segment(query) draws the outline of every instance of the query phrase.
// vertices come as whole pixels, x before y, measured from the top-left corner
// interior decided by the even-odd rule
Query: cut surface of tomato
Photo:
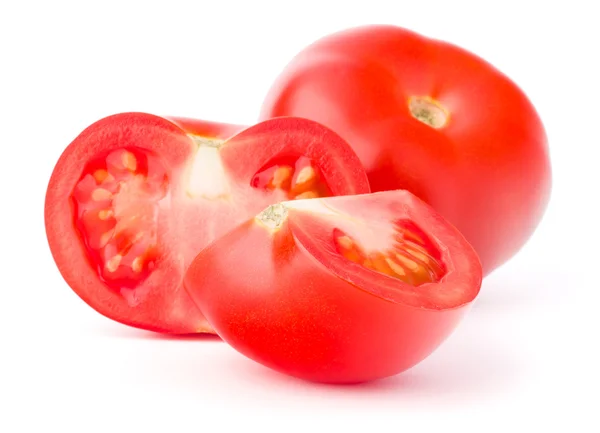
[[[90,126],[69,145],[57,163],[47,190],[45,210],[46,229],[50,248],[59,269],[66,281],[81,298],[105,316],[126,324],[155,331],[177,333],[212,332],[211,328],[182,287],[183,275],[194,256],[206,245],[271,203],[298,198],[368,192],[368,182],[356,155],[337,135],[310,120],[287,118],[264,122],[248,128],[184,119],[169,119],[142,113],[124,113],[105,118]]]
[[[220,336],[244,355],[278,371],[309,380],[338,383],[359,382],[393,375],[409,368],[428,356],[453,330],[479,291],[482,277],[481,265],[474,250],[459,232],[433,209],[407,191],[398,190],[371,194],[290,201],[269,206],[256,217],[242,224],[204,249],[193,261],[185,277],[185,287]]]

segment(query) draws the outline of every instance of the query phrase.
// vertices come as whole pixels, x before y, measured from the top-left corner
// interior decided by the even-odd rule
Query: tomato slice
[[[56,165],[48,186],[45,209],[46,231],[52,254],[64,279],[81,298],[100,313],[119,322],[149,330],[176,333],[213,332],[204,317],[182,288],[183,275],[192,259],[206,245],[272,203],[299,198],[369,192],[367,178],[356,156],[345,142],[334,133],[312,121],[294,118],[273,119],[245,129],[239,126],[183,119],[169,119],[142,113],[124,113],[105,118],[88,127],[67,148]]]
[[[453,330],[480,290],[482,270],[477,254],[456,228],[447,222],[432,208],[407,191],[397,190],[363,195],[292,201],[270,206],[256,217],[242,224],[203,250],[192,263],[185,277],[185,287],[220,336],[244,355],[275,370],[305,379],[322,382],[359,382],[390,376],[411,367],[429,355]]]

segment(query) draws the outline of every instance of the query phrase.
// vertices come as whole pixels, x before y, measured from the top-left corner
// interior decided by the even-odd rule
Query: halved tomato
[[[91,125],[69,145],[57,163],[48,186],[45,208],[46,231],[52,254],[64,279],[81,298],[103,315],[126,324],[155,331],[178,333],[213,332],[203,316],[182,288],[182,278],[190,262],[204,246],[270,204],[287,199],[368,192],[368,181],[357,157],[343,140],[326,128],[310,120],[287,118],[259,123],[225,140],[244,127],[183,119],[169,119],[142,113],[126,113],[108,117]]]
[[[242,224],[203,250],[192,263],[185,277],[185,287],[219,335],[241,353],[256,361],[279,371],[305,379],[322,382],[359,382],[390,376],[411,367],[429,355],[453,330],[479,291],[482,277],[482,268],[475,251],[459,232],[428,205],[407,191],[397,190],[371,194],[286,202],[270,206],[256,217]]]

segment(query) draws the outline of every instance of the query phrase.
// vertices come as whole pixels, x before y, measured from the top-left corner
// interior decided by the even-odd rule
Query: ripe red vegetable
[[[241,353],[266,366],[297,377],[320,382],[360,382],[396,374],[414,365],[429,355],[453,330],[480,288],[482,272],[476,253],[460,233],[429,206],[408,192],[399,190],[364,195],[293,201],[270,206],[255,218],[242,224],[204,249],[193,261],[185,277],[185,287],[221,337]]]
[[[484,60],[456,46],[392,26],[368,26],[344,31],[324,38],[309,46],[292,60],[274,84],[264,102],[261,118],[291,115],[313,119],[333,129],[349,142],[366,168],[372,191],[406,188],[430,204],[459,229],[479,254],[486,275],[513,256],[524,244],[537,226],[548,203],[551,186],[551,171],[545,131],[537,113],[523,92],[508,78]]]
[[[107,117],[88,127],[67,147],[56,165],[48,186],[45,207],[46,232],[53,256],[64,279],[81,298],[103,315],[125,324],[156,331],[176,333],[211,332],[211,328],[182,287],[183,275],[194,256],[207,244],[271,203],[296,198],[369,192],[368,182],[358,159],[345,142],[331,131],[309,120],[288,118],[266,121],[239,132],[244,127],[183,119],[169,119],[141,113],[127,113]]]

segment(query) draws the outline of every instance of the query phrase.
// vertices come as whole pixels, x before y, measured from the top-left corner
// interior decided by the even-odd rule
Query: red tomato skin
[[[472,272],[464,281],[477,287],[472,297],[452,308],[438,309],[419,308],[384,299],[337,277],[308,253],[292,232],[292,224],[286,222],[275,235],[254,221],[248,221],[203,250],[192,263],[185,277],[185,287],[204,313],[220,337],[245,356],[277,371],[311,381],[329,383],[357,383],[395,375],[413,366],[428,356],[449,336],[466,312],[481,283],[481,268],[476,255],[464,240],[466,259],[471,262]]]
[[[551,187],[551,169],[546,135],[541,120],[528,98],[510,79],[478,56],[446,42],[430,39],[396,26],[367,26],[348,30],[323,38],[308,47],[294,58],[273,85],[263,104],[261,118],[291,115],[313,119],[336,131],[353,147],[365,167],[373,191],[408,189],[434,207],[461,231],[479,254],[486,275],[512,257],[527,241],[543,216],[549,200]],[[407,101],[413,96],[430,96],[449,111],[449,123],[438,131],[412,117]]]

